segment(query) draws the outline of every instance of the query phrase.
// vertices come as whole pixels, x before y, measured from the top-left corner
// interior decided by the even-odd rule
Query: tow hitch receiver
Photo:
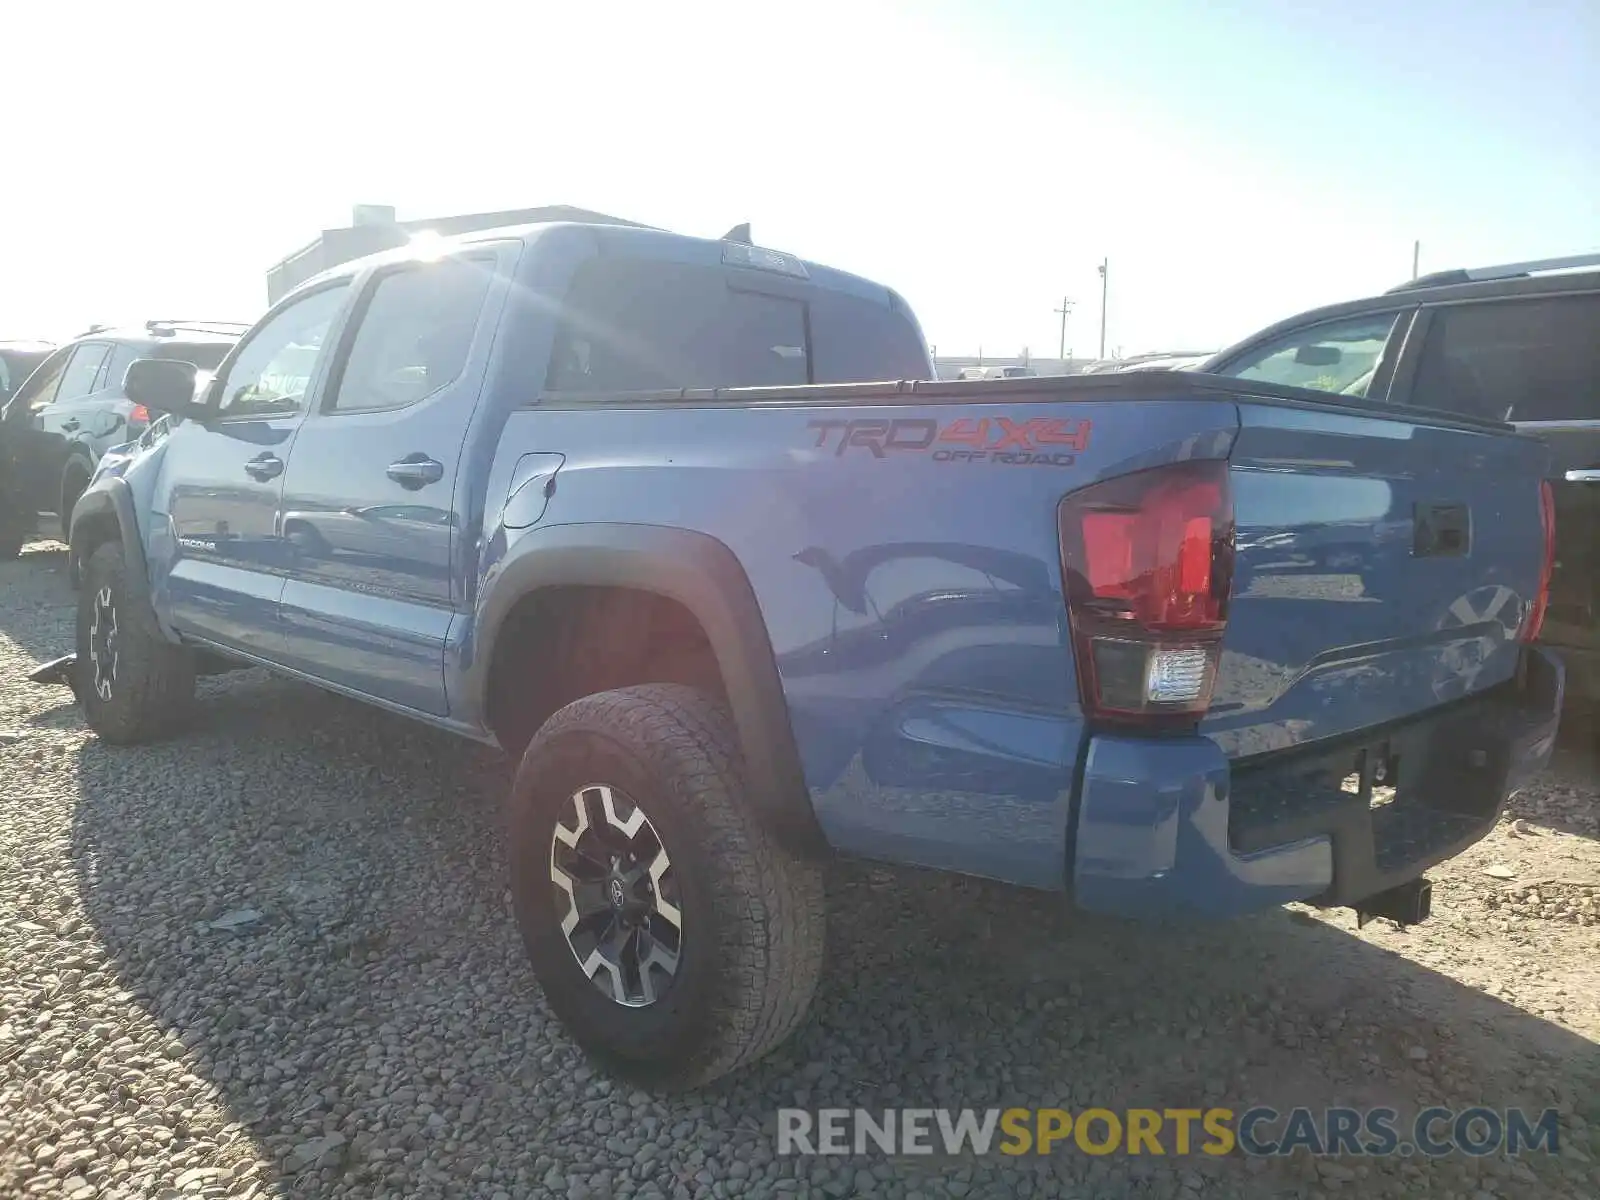
[[[1418,924],[1427,919],[1431,911],[1431,883],[1426,879],[1418,878],[1361,900],[1356,905],[1358,929],[1369,920],[1376,917],[1386,918],[1403,926]]]
[[[44,685],[64,685],[72,689],[76,695],[76,665],[77,657],[75,653],[65,655],[43,664],[28,674],[28,679],[34,683]]]

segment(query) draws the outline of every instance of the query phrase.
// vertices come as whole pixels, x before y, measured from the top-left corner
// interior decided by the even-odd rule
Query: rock
[[[337,1132],[333,1132],[301,1144],[292,1151],[285,1163],[285,1170],[291,1174],[300,1172],[314,1166],[330,1165],[325,1161],[335,1158],[346,1142],[345,1136]]]
[[[1426,1048],[1420,1045],[1413,1045],[1407,1049],[1407,1057],[1411,1060],[1417,1062],[1422,1062],[1428,1060],[1429,1054]]]
[[[1510,880],[1516,877],[1515,869],[1504,863],[1496,863],[1482,869],[1484,874],[1497,880]]]
[[[231,911],[208,923],[208,928],[220,931],[228,931],[246,927],[262,920],[263,914],[256,910],[248,908],[242,908]]]

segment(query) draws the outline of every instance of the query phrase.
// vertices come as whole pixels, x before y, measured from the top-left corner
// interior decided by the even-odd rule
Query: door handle
[[[1575,483],[1600,483],[1600,468],[1589,468],[1568,470],[1565,474],[1565,481]]]
[[[388,466],[386,473],[389,478],[412,490],[418,489],[428,484],[439,481],[442,477],[444,468],[442,464],[421,453],[414,453]]]
[[[245,462],[245,470],[253,478],[259,481],[265,481],[276,477],[284,471],[284,465],[281,459],[269,452],[265,452]]]
[[[76,418],[71,418],[63,422],[62,429],[68,432],[77,431],[80,427],[80,421]]]

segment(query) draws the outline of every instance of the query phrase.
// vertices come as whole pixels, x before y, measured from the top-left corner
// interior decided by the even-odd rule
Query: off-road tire
[[[195,672],[191,652],[168,641],[159,628],[147,596],[131,584],[120,543],[113,541],[99,545],[83,563],[78,601],[76,682],[74,688],[90,728],[105,742],[131,744],[157,739],[178,729],[193,711]],[[97,690],[91,636],[97,607],[108,590],[116,618],[116,667],[107,698]]]
[[[523,755],[507,805],[508,844],[514,905],[526,950],[552,1009],[583,1049],[605,1069],[626,1080],[667,1089],[699,1086],[760,1059],[790,1035],[805,1015],[821,971],[826,907],[821,867],[782,850],[747,800],[744,770],[731,719],[723,707],[704,693],[680,684],[650,684],[592,694],[565,706],[546,721]],[[551,878],[553,830],[574,795],[594,784],[619,789],[649,818],[672,860],[682,918],[681,960],[668,990],[648,1007],[626,1007],[600,991],[588,978],[561,928],[561,897]]]

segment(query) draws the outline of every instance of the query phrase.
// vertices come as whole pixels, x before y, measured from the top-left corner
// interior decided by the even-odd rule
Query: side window
[[[1497,420],[1520,421],[1600,420],[1600,294],[1463,305],[1435,310],[1419,364],[1411,404]]]
[[[218,412],[224,417],[255,417],[292,415],[304,411],[306,396],[329,331],[345,297],[348,284],[342,283],[316,291],[283,309],[254,330],[227,371]]]
[[[561,321],[545,386],[552,391],[596,392],[803,384],[810,380],[806,305],[801,301],[738,288],[726,270],[645,260],[599,259],[586,264],[576,273],[561,307]]]
[[[69,360],[74,352],[74,348],[67,347],[53,353],[30,374],[18,390],[9,407],[12,411],[21,410],[36,412],[53,402]]]
[[[405,407],[456,381],[464,368],[494,269],[494,259],[474,256],[406,266],[379,275],[372,285],[336,386],[324,408],[329,412],[367,411]]]
[[[1289,333],[1252,350],[1219,369],[1219,375],[1364,397],[1399,315],[1392,311],[1309,326]]]
[[[64,372],[55,396],[56,401],[67,401],[87,396],[95,390],[95,382],[112,347],[106,343],[82,343],[74,348],[71,360]]]
[[[120,390],[128,367],[135,360],[147,356],[144,348],[132,343],[121,343],[114,347],[108,361],[107,372],[101,386],[111,386]]]

